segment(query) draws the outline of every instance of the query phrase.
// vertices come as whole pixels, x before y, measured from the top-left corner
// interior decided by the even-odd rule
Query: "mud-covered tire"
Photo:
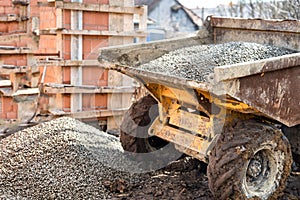
[[[216,199],[276,199],[284,189],[288,177],[290,173],[292,160],[290,146],[288,141],[281,131],[272,126],[252,121],[244,121],[236,124],[236,126],[223,132],[211,152],[207,171],[209,182],[209,187]]]
[[[154,151],[167,144],[167,142],[155,136],[149,137],[148,133],[148,129],[149,129],[151,125],[158,115],[158,107],[157,102],[151,95],[147,95],[131,105],[130,109],[125,113],[120,129],[120,139],[122,146],[125,151],[136,153],[146,153]]]

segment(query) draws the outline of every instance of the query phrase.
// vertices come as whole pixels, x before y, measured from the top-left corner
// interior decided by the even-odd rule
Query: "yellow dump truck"
[[[209,182],[209,187],[216,199],[257,199],[276,199],[285,187],[286,181],[290,173],[292,164],[297,165],[300,155],[300,52],[300,21],[294,20],[271,20],[230,18],[211,16],[206,20],[205,27],[194,34],[185,37],[152,42],[105,48],[100,49],[99,61],[108,68],[130,76],[146,88],[148,94],[133,104],[124,117],[121,127],[121,141],[124,148],[127,152],[142,153],[138,156],[157,151],[167,145],[171,144],[179,151],[208,163],[207,174]],[[192,60],[204,57],[210,52],[204,63]],[[273,53],[278,50],[269,46],[281,48],[282,54]],[[223,49],[224,45],[228,47],[227,52]],[[193,50],[189,49],[196,46],[200,48]],[[219,53],[214,55],[212,48]],[[216,59],[220,64],[214,66]],[[167,72],[159,70],[169,68]],[[267,47],[264,51],[256,50]],[[236,57],[240,58],[232,63]],[[198,67],[202,63],[205,67]],[[268,58],[262,55],[269,54]],[[226,62],[221,61],[223,56]],[[253,60],[255,54],[259,55]]]

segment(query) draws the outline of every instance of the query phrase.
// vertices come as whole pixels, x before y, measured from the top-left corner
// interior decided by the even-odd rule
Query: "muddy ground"
[[[120,181],[118,186],[122,185],[124,191],[120,192],[117,187],[118,183],[111,184],[107,186],[114,192],[113,199],[117,200],[134,199],[156,200],[162,199],[183,200],[187,199],[210,200],[214,200],[213,196],[208,187],[208,180],[206,174],[206,164],[194,159],[186,157],[181,159],[175,163],[171,164],[165,168],[151,173],[141,174],[143,180],[138,184],[130,185]],[[288,181],[286,189],[282,195],[281,200],[293,200],[300,199],[300,173],[292,173]]]

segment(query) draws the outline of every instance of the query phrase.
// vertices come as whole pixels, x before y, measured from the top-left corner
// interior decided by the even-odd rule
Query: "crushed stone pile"
[[[72,199],[109,199],[111,192],[107,185],[110,187],[115,184],[116,189],[122,190],[122,184],[129,183],[139,182],[139,176],[126,172],[126,170],[139,171],[138,164],[129,159],[125,156],[118,138],[104,133],[93,127],[71,118],[64,117],[52,121],[40,124],[35,126],[15,133],[1,140],[0,141],[0,199],[42,199],[46,198],[51,199],[66,199],[72,197]]]
[[[255,43],[239,42],[231,42],[215,45],[201,45],[193,46],[172,51],[156,59],[142,65],[138,66],[138,68],[146,71],[155,72],[168,75],[202,82],[206,80],[206,76],[213,72],[213,70],[216,66],[220,66],[258,60],[290,54],[295,52],[294,50],[268,45],[264,45]]]

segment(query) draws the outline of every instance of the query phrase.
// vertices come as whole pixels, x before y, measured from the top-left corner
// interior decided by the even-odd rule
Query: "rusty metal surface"
[[[300,124],[300,66],[297,67],[289,68],[276,71],[272,71],[267,73],[249,76],[239,79],[239,87],[236,93],[231,93],[232,96],[241,100],[242,101],[255,108],[265,115],[279,121],[288,126],[292,126]]]
[[[236,41],[251,42],[263,44],[269,44],[271,45],[283,47],[296,50],[300,50],[299,39],[300,41],[300,34],[298,33],[276,32],[272,32],[253,30],[245,29],[241,30],[235,29],[219,28],[215,28],[214,31],[214,43],[220,43]]]
[[[300,21],[294,20],[288,20],[268,19],[270,20],[262,19],[253,19],[239,18],[227,17],[211,16],[210,19],[210,26],[217,27],[227,28],[246,29],[258,30],[262,31],[266,30],[271,31],[278,31],[285,32],[283,31],[292,32],[296,32],[300,33]]]
[[[300,50],[299,40],[300,38],[300,21],[294,20],[273,20],[251,19],[232,18],[218,17],[211,17],[209,24],[211,30],[214,38],[214,43],[220,43],[234,41],[239,41],[252,42],[264,44],[268,44],[278,46],[289,48],[296,50]]]
[[[200,31],[187,35],[183,37],[154,41],[145,43],[131,44],[101,48],[99,52],[98,60],[101,63],[109,62],[121,65],[126,65],[133,66],[140,65],[155,59],[163,55],[164,54],[177,49],[191,46],[196,45],[204,44],[208,44],[212,43],[212,35],[209,34],[207,30],[200,30]]]
[[[203,136],[207,134],[210,127],[211,126],[210,119],[206,117],[204,117],[197,113],[196,114],[188,112],[181,110],[175,110],[177,111],[169,116],[170,118],[169,123],[173,125],[199,134]]]
[[[149,83],[153,83],[167,86],[180,89],[187,88],[196,88],[204,91],[208,91],[208,83],[203,82],[199,82],[178,77],[161,74],[153,72],[146,71],[126,66],[115,65],[115,66],[109,68],[118,71],[135,79],[145,85]]]
[[[207,157],[207,150],[208,150],[211,143],[211,141],[209,141],[181,130],[165,125],[161,124],[157,118],[151,126],[149,130],[149,134],[157,136],[175,144],[179,145],[182,149],[183,150],[190,150],[189,152],[194,154],[190,156],[193,156],[200,159],[201,160],[205,160],[205,157]],[[207,129],[208,133],[209,129]]]
[[[293,67],[298,66],[300,66],[300,53],[294,53],[296,54],[285,55],[283,56],[266,59],[250,62],[224,66],[214,68],[214,81],[217,82],[243,77],[251,75],[264,73],[272,71],[284,69]]]

